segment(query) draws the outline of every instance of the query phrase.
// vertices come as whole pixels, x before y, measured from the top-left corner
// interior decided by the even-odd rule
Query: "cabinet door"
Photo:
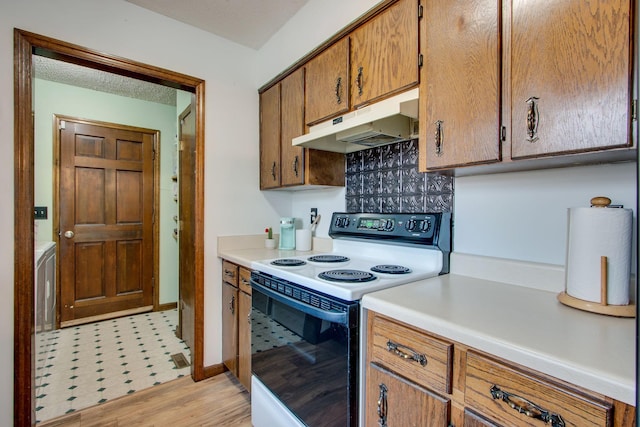
[[[305,66],[306,70],[305,85],[306,95],[305,110],[306,124],[311,125],[348,111],[350,107],[349,98],[349,38],[345,37],[311,60]]]
[[[304,134],[304,68],[300,68],[296,71],[282,80],[281,85],[281,186],[304,184],[304,148],[292,145],[293,138]]]
[[[523,158],[562,153],[580,152],[631,145],[631,115],[631,76],[630,51],[631,6],[629,0],[594,1],[574,0],[513,0],[511,37],[512,55],[511,62],[512,158]]]
[[[402,378],[374,363],[370,363],[367,370],[365,416],[366,426],[447,426],[450,422],[450,400],[446,399]]]
[[[278,83],[264,92],[260,96],[260,189],[276,188],[280,186],[280,148],[281,144],[280,123],[280,84]]]
[[[354,107],[368,103],[389,94],[403,90],[418,83],[419,76],[418,57],[419,52],[418,43],[418,0],[401,0],[355,30],[351,35],[352,50],[351,71],[351,101]]]
[[[224,365],[236,376],[238,375],[237,363],[238,357],[238,319],[237,315],[238,293],[238,289],[223,281],[222,288],[222,356]]]
[[[239,292],[238,297],[238,378],[241,384],[250,392],[251,374],[251,312],[252,296],[244,292]]]
[[[496,162],[501,160],[500,123],[500,98],[501,55],[500,42],[500,0],[451,0],[425,2],[424,17],[422,21],[424,61],[421,80],[419,113],[420,117],[419,164],[421,171],[443,169],[458,166]]]

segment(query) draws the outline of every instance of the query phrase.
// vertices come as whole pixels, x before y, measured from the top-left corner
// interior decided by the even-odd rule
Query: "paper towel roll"
[[[569,208],[568,216],[567,252],[565,274],[567,294],[573,297],[592,302],[600,303],[601,275],[601,256],[606,256],[608,260],[607,289],[607,305],[629,305],[629,289],[632,233],[632,213],[631,209],[611,208]]]

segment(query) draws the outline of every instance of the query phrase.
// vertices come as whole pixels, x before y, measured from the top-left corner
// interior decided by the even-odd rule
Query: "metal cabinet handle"
[[[336,100],[337,104],[340,104],[341,102],[342,82],[342,78],[337,76],[335,90]]]
[[[299,156],[296,155],[293,162],[293,168],[295,176],[298,177],[299,175],[298,164],[299,166]]]
[[[247,316],[247,323],[250,324],[251,324],[251,313],[248,313]]]
[[[436,129],[435,134],[435,152],[436,156],[440,157],[443,153],[443,141],[444,137],[443,126],[443,120],[439,120],[435,122]]]
[[[274,160],[272,167],[271,173],[273,180],[276,180],[276,163]]]
[[[229,303],[229,308],[231,312],[231,314],[235,314],[235,296],[232,296],[232,297]]]
[[[537,135],[539,120],[538,102],[539,98],[537,97],[531,97],[525,102],[528,104],[527,113],[527,140],[532,143],[537,141],[539,139]]]
[[[548,424],[550,423],[552,427],[564,427],[565,425],[563,418],[558,414],[556,414],[544,409],[532,402],[526,399],[511,393],[501,390],[497,385],[493,385],[490,389],[490,393],[493,399],[499,399],[507,403],[510,407],[518,412],[532,418],[541,420]]]
[[[418,362],[422,366],[427,366],[427,359],[426,355],[417,352],[410,348],[400,344],[392,342],[391,340],[388,340],[387,345],[387,350],[394,353],[400,357],[409,360]]]
[[[234,271],[225,269],[224,272],[224,274],[228,277],[232,278],[235,277]]]
[[[358,94],[361,96],[363,92],[363,67],[361,66],[359,67],[358,68],[358,73],[356,79],[356,83],[358,90]]]
[[[379,386],[379,391],[380,391],[378,400],[377,405],[378,423],[380,427],[387,427],[387,408],[388,410],[387,396],[388,388],[383,382]]]

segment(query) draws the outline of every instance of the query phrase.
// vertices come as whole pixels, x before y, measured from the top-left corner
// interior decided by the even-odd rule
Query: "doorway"
[[[34,210],[34,158],[33,100],[32,59],[34,55],[48,56],[60,60],[185,90],[194,94],[195,106],[196,182],[191,203],[195,213],[193,259],[188,261],[195,266],[194,273],[194,335],[191,376],[197,381],[204,378],[203,353],[203,286],[204,244],[203,240],[204,184],[204,81],[181,74],[87,49],[79,46],[16,29],[14,33],[14,122],[15,219],[14,252],[15,259],[14,280],[14,337],[14,425],[32,425],[34,421],[34,389],[33,385],[34,353],[34,238],[33,214]]]

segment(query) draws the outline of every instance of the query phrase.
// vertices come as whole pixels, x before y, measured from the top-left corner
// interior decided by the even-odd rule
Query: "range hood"
[[[370,105],[323,123],[310,127],[309,133],[292,139],[292,145],[327,151],[346,153],[365,149],[376,146],[384,145],[415,137],[414,126],[418,118],[418,104],[419,88],[411,90]]]

